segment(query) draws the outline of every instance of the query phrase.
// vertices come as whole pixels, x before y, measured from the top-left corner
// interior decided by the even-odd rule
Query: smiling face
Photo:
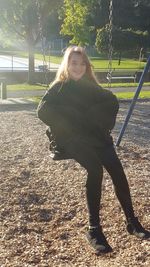
[[[73,52],[69,60],[68,69],[69,74],[70,78],[77,81],[78,80],[82,78],[82,77],[86,72],[86,64],[84,60],[83,59],[82,55],[79,53],[77,53]]]

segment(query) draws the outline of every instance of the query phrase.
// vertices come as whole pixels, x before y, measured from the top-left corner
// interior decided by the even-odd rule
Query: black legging
[[[94,226],[100,224],[99,218],[99,214],[101,194],[101,188],[103,176],[103,165],[110,175],[114,185],[116,195],[122,207],[125,214],[127,220],[134,217],[134,213],[128,183],[122,166],[113,146],[111,145],[104,149],[100,148],[96,148],[80,139],[76,139],[69,143],[67,147],[67,152],[71,158],[75,159],[79,163],[87,170],[88,176],[87,175],[86,190],[87,202],[89,213],[89,224]]]

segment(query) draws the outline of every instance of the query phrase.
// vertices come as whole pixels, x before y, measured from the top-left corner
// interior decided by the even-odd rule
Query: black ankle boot
[[[135,236],[143,239],[147,239],[150,238],[150,231],[144,229],[138,220],[138,218],[136,217],[131,220],[128,220],[127,225],[127,230],[130,234],[135,235]]]
[[[96,254],[112,252],[112,248],[111,247],[108,243],[104,235],[100,226],[96,226],[98,227],[91,227],[88,231],[86,236],[90,244],[94,250],[94,251]]]

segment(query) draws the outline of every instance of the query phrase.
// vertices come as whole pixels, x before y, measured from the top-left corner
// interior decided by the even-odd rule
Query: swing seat
[[[107,76],[107,80],[117,80],[115,81],[129,80],[129,81],[132,80],[135,84],[137,76],[137,72],[133,73],[135,74],[129,75],[118,75],[120,74],[116,75],[113,75]]]
[[[71,158],[66,154],[64,150],[63,150],[58,146],[56,144],[52,134],[51,131],[50,127],[46,129],[46,134],[50,142],[49,146],[49,150],[51,151],[50,157],[54,160],[63,160]]]
[[[133,80],[133,82],[136,82],[136,75],[134,76],[112,76],[111,79],[114,80]]]
[[[112,80],[118,80],[116,81],[121,80],[119,81],[124,80],[133,80],[134,84],[136,81],[136,77],[137,77],[136,73],[133,75],[124,75],[118,76],[120,75],[116,76],[118,75],[115,76],[107,77],[108,81],[109,79]]]
[[[43,71],[43,72],[48,70],[48,66],[46,65],[39,65],[38,67],[39,71]]]

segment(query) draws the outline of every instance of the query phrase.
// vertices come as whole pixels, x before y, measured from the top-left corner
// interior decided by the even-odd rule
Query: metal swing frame
[[[150,68],[150,56],[149,56],[146,64],[142,74],[140,78],[139,83],[135,92],[134,96],[132,100],[126,116],[125,120],[121,129],[118,137],[116,143],[117,148],[120,144],[123,136],[126,129],[131,116],[133,111],[139,95],[141,91],[144,81],[145,77],[148,72]],[[110,89],[111,85],[111,80],[114,79],[119,79],[124,77],[112,77],[112,57],[113,53],[112,38],[113,19],[113,0],[110,0],[109,11],[110,11],[109,16],[109,57],[108,72],[107,76],[108,82],[108,86]],[[130,77],[125,77],[123,78],[127,79]],[[134,78],[133,75],[132,78]]]
[[[121,140],[123,136],[128,123],[133,111],[135,105],[142,88],[146,74],[147,74],[150,68],[150,55],[147,62],[147,63],[141,76],[140,79],[139,83],[133,98],[131,103],[126,117],[123,125],[120,131],[118,138],[116,142],[116,146],[119,146],[121,142]]]

